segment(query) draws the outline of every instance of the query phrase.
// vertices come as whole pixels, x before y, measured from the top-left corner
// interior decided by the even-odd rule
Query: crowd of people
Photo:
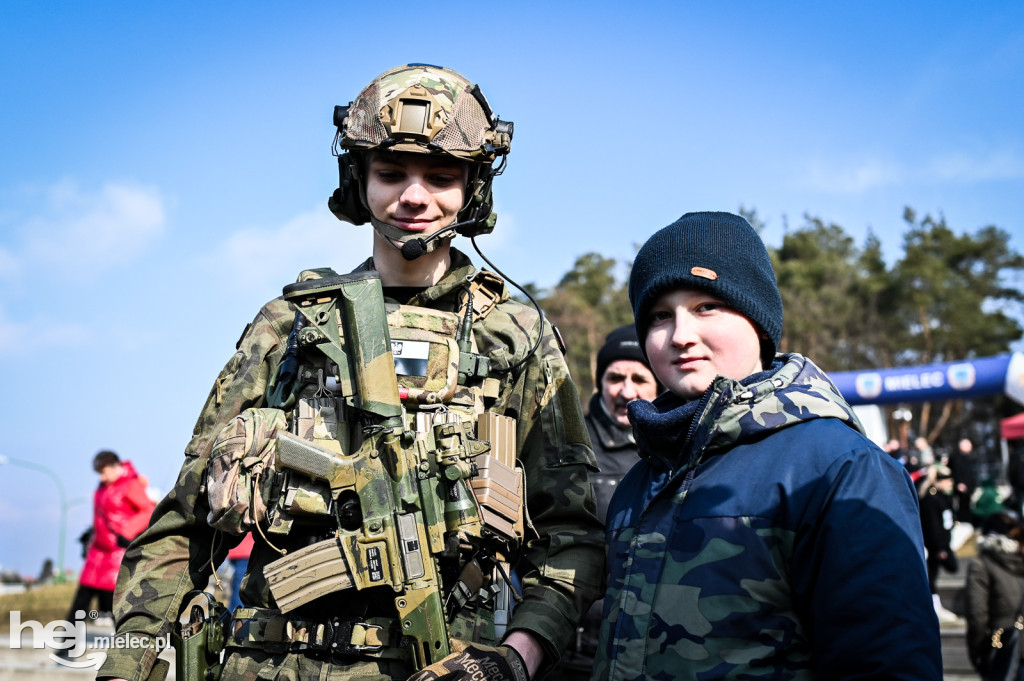
[[[972,659],[984,657],[981,633],[1012,624],[1016,609],[990,605],[1018,596],[1005,553],[1019,557],[1019,522],[1005,509],[978,520],[969,440],[949,460],[938,460],[922,437],[910,451],[881,449],[868,438],[853,411],[813,359],[782,349],[783,307],[769,253],[745,218],[725,212],[689,212],[649,237],[635,257],[628,286],[634,323],[611,332],[596,357],[596,387],[585,416],[558,335],[539,308],[516,301],[498,268],[480,269],[451,243],[458,236],[474,239],[494,229],[492,186],[510,152],[514,126],[496,116],[478,86],[452,69],[411,63],[383,72],[335,113],[339,184],[327,206],[341,221],[373,228],[372,253],[356,271],[306,270],[247,325],[203,407],[174,489],[156,508],[143,502],[132,466],[101,451],[95,532],[74,609],[96,595],[114,613],[117,632],[152,640],[167,634],[193,590],[202,590],[225,559],[233,564],[232,621],[226,632],[222,679],[276,678],[458,680],[747,678],[936,680],[942,677],[939,620],[949,617],[936,593],[938,571],[957,569],[951,533],[957,521],[985,527],[967,598]],[[158,678],[166,671],[151,645],[108,651],[99,679]],[[296,574],[325,555],[332,567],[312,589]]]
[[[952,452],[936,454],[925,438],[917,437],[910,448],[902,447],[897,439],[891,440],[884,449],[905,467],[917,486],[927,568],[935,612],[940,622],[963,622],[966,629],[967,652],[971,663],[984,679],[1017,678],[1020,663],[1004,654],[1004,648],[1018,650],[1019,644],[1009,644],[1010,632],[1024,628],[1024,545],[1024,524],[1021,519],[1022,496],[1016,485],[998,483],[988,477],[980,477],[974,442],[968,437],[961,438]],[[938,586],[940,571],[965,573],[965,586],[953,612],[940,600]],[[958,556],[958,549],[969,556],[965,571]]]

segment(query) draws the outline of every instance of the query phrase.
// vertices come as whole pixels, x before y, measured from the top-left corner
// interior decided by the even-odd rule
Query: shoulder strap
[[[473,297],[473,308],[474,316],[479,319],[485,317],[495,306],[508,298],[504,284],[504,280],[495,274],[487,270],[479,270],[470,283],[470,287]]]

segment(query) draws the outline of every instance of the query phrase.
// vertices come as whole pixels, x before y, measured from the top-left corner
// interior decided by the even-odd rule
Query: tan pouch
[[[277,445],[276,437],[279,431],[287,431],[287,420],[283,410],[270,408],[251,408],[244,411],[226,424],[218,434],[211,452],[207,473],[207,493],[210,509],[207,521],[211,527],[235,535],[244,535],[266,518],[267,509],[265,501],[273,481],[273,468]]]

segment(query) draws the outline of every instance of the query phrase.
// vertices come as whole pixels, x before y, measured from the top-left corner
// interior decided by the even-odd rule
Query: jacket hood
[[[700,399],[686,402],[669,391],[652,402],[638,400],[630,405],[630,417],[636,431],[642,457],[660,460],[671,468],[678,468],[692,458],[690,454],[701,454],[702,458],[720,453],[739,444],[806,421],[823,418],[834,418],[861,432],[863,428],[853,411],[824,372],[809,359],[798,354],[777,355],[772,369],[740,381],[718,376]]]
[[[121,460],[120,463],[122,470],[122,475],[108,485],[99,484],[100,487],[123,484],[135,479],[139,479],[142,480],[144,485],[146,484],[146,480],[140,476],[130,461],[126,460]]]
[[[138,473],[131,462],[126,460],[121,461],[123,472],[121,477],[127,480],[128,479],[136,478],[140,477]]]
[[[977,548],[980,553],[984,554],[1010,572],[1017,574],[1024,575],[1024,555],[1019,542],[1004,535],[996,533],[989,533],[979,537],[977,541]]]

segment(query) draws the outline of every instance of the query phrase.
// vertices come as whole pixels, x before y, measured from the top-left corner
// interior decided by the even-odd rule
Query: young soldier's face
[[[607,413],[618,425],[629,428],[627,408],[628,403],[636,399],[653,400],[657,395],[657,386],[653,373],[640,360],[618,359],[608,365],[601,379],[601,399]]]
[[[718,375],[740,380],[761,370],[759,334],[753,324],[745,317],[707,293],[684,289],[678,289],[662,294],[651,308],[649,331],[645,340],[645,348],[655,375],[670,390],[686,399],[692,399],[701,395]]]
[[[468,172],[467,164],[458,160],[407,153],[371,153],[368,160],[366,192],[368,206],[377,219],[410,232],[428,236],[451,224],[463,206]]]

